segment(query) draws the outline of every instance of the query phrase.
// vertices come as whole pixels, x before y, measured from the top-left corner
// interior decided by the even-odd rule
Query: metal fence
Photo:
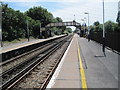
[[[110,48],[119,52],[120,52],[120,32],[107,32],[106,35],[105,42],[106,46]],[[90,35],[92,40],[93,40],[97,42],[102,44],[103,41],[102,36],[102,32],[100,31],[96,32],[92,31]]]

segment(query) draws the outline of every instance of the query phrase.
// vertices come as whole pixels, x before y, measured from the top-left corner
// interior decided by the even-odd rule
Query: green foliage
[[[97,22],[94,22],[94,26],[99,26],[100,22],[99,24],[99,21],[95,21]]]
[[[90,30],[93,31],[94,31],[94,26],[90,25]]]
[[[99,21],[95,21],[97,22],[94,22],[94,31],[100,31],[100,25]]]
[[[31,17],[31,18],[36,20],[40,20],[42,27],[45,27],[47,24],[52,22],[53,20],[53,16],[49,11],[48,13],[47,9],[45,9],[39,6],[40,7],[35,7],[31,8],[26,12],[27,16]]]
[[[105,28],[106,32],[111,32],[112,31],[116,32],[120,31],[120,28],[117,23],[115,23],[111,21],[107,21],[105,24]]]
[[[107,23],[106,21],[104,25],[105,27],[105,31],[108,32],[119,32],[120,30],[120,28],[117,23],[115,23],[111,21],[107,21]],[[103,24],[101,24],[97,21],[95,22],[94,22],[93,26],[90,26],[91,30],[94,31],[102,31],[103,29]]]
[[[24,14],[19,11],[16,11],[10,8],[9,8],[7,4],[2,4],[2,30],[3,28],[2,35],[3,33],[2,37],[3,35],[3,40],[9,40],[10,41],[14,39],[20,38],[25,36],[25,29],[24,31],[25,27],[25,21],[24,23],[25,18]]]
[[[70,28],[66,28],[65,32],[63,33],[72,33],[72,29]]]
[[[65,25],[64,27],[55,27],[51,28],[51,30],[54,36],[55,35],[59,35],[63,34],[65,29],[66,29]],[[59,17],[55,17],[57,18],[54,18],[52,22],[55,23],[64,21]]]
[[[39,6],[40,7],[35,7],[31,8],[27,11],[24,13],[23,13],[18,10],[17,11],[7,6],[9,5],[5,4],[1,3],[3,4],[0,6],[0,10],[2,7],[2,40],[5,41],[11,41],[15,39],[23,38],[27,38],[28,36],[28,32],[29,29],[29,36],[36,37],[34,38],[39,38],[40,33],[39,29],[40,31],[40,23],[42,27],[45,27],[48,23],[55,22],[62,22],[62,19],[58,17],[54,18],[52,14],[45,9]],[[54,27],[53,29],[52,27],[52,33],[58,35],[62,34],[63,33],[62,29],[63,30],[67,27],[61,27],[63,28],[58,27]],[[28,29],[27,31],[27,20],[28,22]]]
[[[105,30],[108,31],[113,31],[113,25],[114,23],[110,21],[107,21],[105,24]]]
[[[56,20],[56,22],[62,22],[63,20],[61,18],[57,17],[55,18]]]
[[[63,31],[62,30],[62,29],[55,27],[54,27],[49,30],[51,30],[53,35],[61,35]]]

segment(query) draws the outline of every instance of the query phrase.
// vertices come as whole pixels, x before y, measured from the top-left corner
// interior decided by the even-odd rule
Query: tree
[[[109,20],[110,21],[105,22],[104,26],[105,24],[105,31],[108,32],[113,32],[114,30],[114,32],[118,31],[116,32],[120,31],[120,28],[117,23],[115,23]],[[101,24],[97,21],[96,23],[95,21],[93,25],[94,25],[94,30],[92,31],[102,31],[103,29],[103,24]],[[93,26],[92,27],[91,25],[91,29],[93,29]]]
[[[31,17],[31,18],[36,20],[40,20],[40,21],[42,25],[42,27],[46,27],[45,26],[53,21],[53,16],[49,11],[48,13],[47,9],[45,9],[39,6],[40,7],[35,7],[31,8],[26,12],[27,16]]]
[[[71,28],[67,28],[66,27],[65,32],[70,33],[72,33],[72,29]]]
[[[16,39],[22,38],[26,38],[28,37],[27,32],[27,21],[28,19],[29,31],[29,35],[34,37],[37,38],[39,37],[39,31],[40,25],[40,21],[32,19],[31,17],[26,16],[26,14],[19,11],[20,10],[15,11],[14,9],[10,8],[9,8],[7,4],[2,4],[2,13],[3,11],[2,16],[2,30],[3,28],[2,33],[2,40],[4,41],[8,40],[10,41]]]
[[[108,21],[106,22],[105,23],[105,28],[106,32],[114,31],[114,23],[112,21]]]
[[[59,17],[54,18],[58,21],[56,22],[63,22],[63,20]]]
[[[94,22],[94,26],[98,26],[100,24],[99,21],[95,21],[97,22]]]
[[[94,22],[94,29],[95,31],[99,31],[100,27],[98,26],[100,25],[99,21],[95,21],[97,22]]]
[[[7,4],[3,4],[2,2],[2,30],[3,28],[2,32],[3,40],[11,40],[20,38],[25,36],[25,21],[24,23],[25,18],[23,14],[24,13],[22,13],[19,11],[18,10],[16,11],[11,8],[9,8]]]
[[[2,2],[2,6],[1,4],[0,9],[2,9],[2,40],[5,41],[10,41],[16,39],[22,38],[26,38],[28,37],[27,32],[28,32],[27,29],[27,22],[28,20],[29,31],[29,35],[33,37],[38,38],[40,35],[40,23],[42,27],[45,27],[48,23],[55,22],[62,22],[62,19],[58,17],[56,18],[53,17],[52,13],[48,12],[47,9],[45,9],[39,6],[40,7],[35,7],[31,8],[27,11],[24,13],[20,12],[19,10],[15,10],[9,7],[8,8],[8,4],[3,4]],[[65,27],[57,27],[53,29],[53,32],[56,34],[61,34],[64,32],[61,30],[65,30],[67,28]]]

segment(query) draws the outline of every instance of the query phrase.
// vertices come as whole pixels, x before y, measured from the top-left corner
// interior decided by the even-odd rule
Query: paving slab
[[[106,58],[104,55],[102,51],[102,46],[99,44],[93,41],[87,42],[89,41],[85,38],[81,38],[76,33],[73,38],[72,42],[64,56],[62,60],[61,67],[58,69],[57,69],[55,73],[58,72],[55,77],[53,74],[53,76],[49,84],[48,84],[48,88],[82,88],[82,82],[81,84],[82,79],[80,73],[81,68],[78,67],[80,67],[79,63],[78,52],[78,45],[80,49],[80,55],[82,59],[83,66],[85,73],[86,80],[87,84],[87,88],[93,88],[101,90],[101,89],[105,88],[109,90],[113,89],[114,90],[114,88],[118,88],[118,57],[120,57],[118,54],[110,50],[106,49],[105,48]],[[51,83],[53,84],[50,85],[50,83]]]
[[[9,46],[3,47],[0,49],[1,54],[2,53],[6,52],[20,48],[34,44],[35,44],[46,41],[52,39],[63,36],[65,35],[58,35],[60,36],[56,36],[45,39],[32,40],[32,41],[21,43],[17,43]]]
[[[102,46],[99,44],[93,41],[88,42],[88,40],[84,38],[80,38],[80,36],[78,39],[80,47],[81,47],[81,51],[83,55],[81,56],[83,56],[86,63],[87,69],[85,69],[86,78],[87,80],[88,88],[118,88],[118,56],[119,56],[118,54],[113,52],[113,51],[106,49],[105,50],[106,54],[106,58],[104,55],[102,51]]]
[[[69,48],[65,57],[63,61],[62,67],[60,68],[59,73],[57,76],[53,76],[56,77],[55,79],[54,77],[54,85],[51,86],[51,88],[81,88],[80,75],[79,68],[79,64],[77,52],[77,38],[76,34],[73,38],[73,39]]]

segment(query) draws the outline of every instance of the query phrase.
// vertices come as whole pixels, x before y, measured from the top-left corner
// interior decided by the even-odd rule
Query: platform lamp
[[[90,32],[89,23],[89,13],[87,12],[83,13],[88,15],[88,42],[90,40],[89,37]]]
[[[29,43],[29,25],[28,27],[29,23],[28,25],[28,20],[26,20],[27,24],[27,31],[28,41]]]
[[[74,16],[74,22],[75,20],[75,14]]]
[[[0,9],[0,41],[1,47],[3,47],[2,38],[2,13],[3,13]]]
[[[80,19],[83,21],[83,26],[84,32],[85,34],[85,20],[84,19]]]
[[[0,39],[1,47],[3,47],[2,38],[2,29],[0,24]]]
[[[87,20],[86,22],[87,18],[85,17],[84,16],[85,26],[85,36],[86,34],[86,26]]]
[[[39,26],[40,26],[39,36],[39,40],[41,37],[41,21]]]
[[[86,27],[86,21],[87,23],[86,18],[86,17],[84,17],[85,25]]]
[[[76,22],[75,21],[75,14],[74,16],[73,24],[75,27]]]
[[[104,56],[106,56],[105,53],[105,33],[104,20],[104,0],[103,1],[103,47],[102,45],[103,49]]]

